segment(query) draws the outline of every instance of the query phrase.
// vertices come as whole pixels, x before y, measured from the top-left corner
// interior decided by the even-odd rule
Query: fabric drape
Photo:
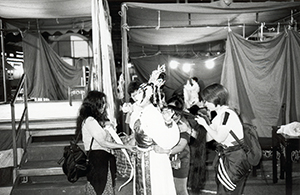
[[[227,33],[227,27],[229,24],[232,31],[240,34],[244,31],[246,36],[251,35],[257,28],[254,22],[276,23],[284,18],[291,16],[291,10],[296,9],[300,6],[299,2],[251,2],[244,3],[234,2],[230,6],[224,5],[223,1],[216,1],[209,3],[180,3],[178,4],[164,3],[155,4],[147,3],[127,2],[122,5],[127,7],[126,15],[128,31],[129,43],[138,43],[146,45],[180,45],[206,43],[218,40],[222,40],[226,39]],[[246,25],[246,28],[241,28],[242,23]]]
[[[160,55],[148,56],[132,59],[130,60],[134,65],[137,74],[139,79],[143,82],[148,81],[150,75],[153,70],[157,69],[157,66],[160,65],[165,64],[166,66],[167,79],[165,85],[163,89],[166,95],[166,99],[168,99],[174,94],[178,94],[183,96],[183,86],[189,78],[194,76],[198,78],[198,82],[201,89],[202,88],[210,83],[220,82],[223,61],[225,55],[223,54],[214,58],[204,57],[197,57],[183,58],[166,55]],[[192,68],[190,72],[185,73],[182,69],[184,63],[190,63]],[[214,63],[214,68],[210,69],[206,68],[205,64],[210,58]],[[169,63],[173,60],[179,63],[177,68],[173,69],[169,68]]]
[[[245,39],[241,36],[233,32],[229,32],[227,41],[226,50],[221,79],[221,83],[228,89],[230,96],[229,105],[240,113],[245,122],[253,122],[257,127],[259,137],[271,137],[272,126],[281,124],[280,117],[282,105],[286,105],[286,123],[300,119],[300,110],[299,87],[300,81],[299,76],[300,56],[298,55],[300,47],[300,37],[298,33],[289,29],[287,32],[280,33],[274,38],[263,42],[251,41]]]
[[[70,65],[62,60],[48,44],[44,39],[41,34],[25,33],[23,39],[24,65],[24,72],[27,74],[28,94],[29,97],[45,98],[49,98],[51,100],[68,100],[68,87],[80,84],[81,77],[83,73],[81,67],[75,67]]]
[[[111,33],[110,31],[111,27],[109,11],[108,4],[107,0],[91,0],[92,6],[93,37],[93,57],[94,62],[92,70],[92,74],[93,76],[91,85],[92,89],[101,91],[105,93],[107,97],[108,107],[108,116],[111,122],[116,125],[116,112],[118,108],[117,99],[118,96],[117,91],[117,83],[116,72],[112,42]]]

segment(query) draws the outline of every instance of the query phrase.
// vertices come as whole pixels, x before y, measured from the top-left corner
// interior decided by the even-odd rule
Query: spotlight
[[[187,63],[184,63],[182,67],[182,70],[186,73],[190,72],[191,68],[191,64]]]
[[[214,59],[210,59],[205,62],[205,67],[208,69],[212,69],[216,66],[215,65]]]
[[[179,64],[180,63],[174,60],[173,60],[169,62],[169,67],[172,69],[176,69],[178,66]]]

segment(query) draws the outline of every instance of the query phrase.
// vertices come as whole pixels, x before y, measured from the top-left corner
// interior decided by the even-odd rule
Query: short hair
[[[215,84],[212,84],[203,89],[202,93],[201,91],[201,96],[204,101],[207,101],[212,103],[216,106],[218,105],[222,106],[224,105],[228,105],[229,94],[227,90],[223,85],[217,83],[213,83]]]
[[[143,82],[141,82],[137,80],[133,80],[135,81],[131,81],[128,86],[127,91],[127,92],[130,96],[131,94],[132,93],[139,89],[139,88],[142,83]]]
[[[181,97],[177,95],[178,96],[172,96],[167,102],[168,107],[167,105],[167,107],[175,111],[182,111],[184,106],[184,101]]]
[[[196,82],[198,82],[198,78],[196,77],[194,77],[190,78]]]

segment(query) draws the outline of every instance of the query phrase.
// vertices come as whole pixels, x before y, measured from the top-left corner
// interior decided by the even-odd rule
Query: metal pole
[[[4,42],[4,36],[2,28],[3,28],[2,19],[0,19],[0,25],[1,35],[0,33],[1,39],[1,48],[2,64],[2,68],[3,78],[3,82],[4,98],[4,102],[6,102],[7,101],[6,80],[5,62],[5,57]]]
[[[127,88],[130,81],[130,78],[128,68],[128,54],[127,35],[127,14],[126,10],[127,10],[126,4],[123,4],[121,8],[122,13],[121,24],[122,42],[122,71],[124,75],[125,84],[124,89],[125,102],[129,100],[129,96],[127,93]]]
[[[26,132],[25,131],[26,142],[25,142],[27,145],[27,142],[30,136],[29,133],[29,122],[28,107],[28,98],[27,94],[28,96],[27,87],[27,76],[28,75],[24,74],[25,75],[24,80],[23,87],[24,91],[23,89],[24,95],[23,93],[24,99],[25,112],[25,118]]]
[[[128,68],[128,57],[127,32],[128,29],[126,28],[127,24],[127,14],[126,10],[127,10],[126,4],[123,4],[121,7],[122,15],[121,20],[121,24],[122,42],[122,71],[124,78],[125,81],[124,92],[125,101],[128,102],[129,100],[129,96],[127,92],[127,90],[130,80],[131,82],[130,75]],[[124,131],[125,131],[128,135],[130,131],[128,125],[126,125],[124,120],[122,120],[122,126]]]
[[[16,135],[15,112],[15,105],[12,101],[11,107],[11,111],[12,125],[12,138],[13,154],[13,183],[14,183],[17,176],[17,160],[18,162],[17,156],[17,152]]]

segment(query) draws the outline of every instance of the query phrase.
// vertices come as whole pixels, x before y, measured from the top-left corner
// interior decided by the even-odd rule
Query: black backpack
[[[256,126],[246,123],[242,123],[243,127],[244,135],[244,142],[243,142],[240,140],[238,138],[231,129],[230,132],[230,133],[234,138],[241,146],[246,153],[249,164],[253,166],[257,166],[259,163],[261,159],[262,155],[262,150],[260,144],[258,140],[258,135],[256,130]],[[229,114],[228,112],[225,112],[225,116],[223,122],[223,124],[226,124],[227,120],[228,120]]]
[[[81,148],[77,145],[79,136],[78,135],[76,140],[70,142],[70,145],[64,147],[63,157],[56,163],[61,164],[63,160],[62,168],[64,173],[67,177],[68,181],[72,183],[76,182],[80,177],[82,177],[86,176],[90,169],[88,156],[86,154]],[[94,140],[94,138],[92,138],[90,146],[90,151]]]

